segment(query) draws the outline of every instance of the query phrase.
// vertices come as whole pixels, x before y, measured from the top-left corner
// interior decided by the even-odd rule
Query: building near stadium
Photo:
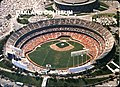
[[[43,71],[47,71],[49,67],[45,67],[45,65],[49,65],[51,68],[51,65],[56,65],[57,69],[56,73],[60,74],[77,73],[85,71],[86,69],[90,69],[94,67],[92,64],[98,59],[102,59],[105,56],[112,50],[114,43],[114,39],[111,33],[105,28],[102,25],[95,23],[79,19],[75,19],[71,18],[67,19],[68,18],[63,18],[59,19],[54,19],[44,20],[34,23],[29,24],[20,29],[16,31],[11,35],[7,41],[6,46],[5,44],[4,52],[6,56],[12,58],[12,63],[17,66],[26,70],[33,72],[43,73]],[[58,61],[66,61],[63,59],[65,59],[67,54],[63,55],[62,58],[59,58],[58,55],[56,55],[58,53],[53,54],[49,52],[46,49],[53,49],[54,53],[56,51],[60,53],[63,53],[63,51],[67,51],[73,49],[73,46],[70,41],[72,41],[76,42],[80,44],[84,47],[84,49],[77,51],[75,50],[71,53],[75,53],[75,56],[78,55],[82,56],[80,57],[81,59],[85,52],[88,57],[89,55],[89,59],[86,59],[83,64],[83,62],[79,64],[74,62],[73,63],[75,57],[70,57],[67,59],[66,60],[69,60],[69,63],[73,64],[65,67],[61,66],[62,64],[63,63]],[[41,57],[43,58],[39,59],[35,62],[31,59],[30,58],[29,53],[33,52],[33,51],[43,47],[45,46],[46,48],[45,47],[46,52],[40,51],[38,54],[34,54],[38,56],[33,56],[33,59],[36,59]],[[47,46],[46,43],[52,43],[52,45]],[[36,62],[40,60],[42,61],[40,64],[36,63]],[[67,37],[69,39],[64,39],[64,37]],[[49,54],[49,56],[47,57],[45,56]],[[72,54],[68,54],[68,56],[70,55]],[[59,38],[63,37],[62,39]],[[66,64],[65,62],[63,65]],[[58,56],[56,57],[54,55]],[[52,61],[56,60],[55,61],[55,62]],[[53,56],[55,57],[54,59]]]
[[[75,13],[84,12],[91,12],[94,10],[92,9],[97,9],[99,7],[99,3],[98,0],[54,0],[56,8],[56,9],[61,10],[71,10]]]

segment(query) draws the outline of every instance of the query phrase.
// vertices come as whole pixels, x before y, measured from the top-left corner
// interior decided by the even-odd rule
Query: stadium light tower
[[[83,63],[83,55],[86,54],[86,60],[87,60],[87,55],[89,51],[89,49],[83,48],[83,50],[79,50],[79,51],[73,51],[73,52],[71,52],[71,57],[73,57],[73,66],[74,66],[74,58],[75,56],[78,56],[78,57],[81,56],[82,57],[81,61],[82,60],[82,63]],[[77,61],[78,61],[78,63],[79,63],[79,57]],[[79,64],[78,65],[79,65]]]
[[[74,55],[73,57],[73,68],[74,66]]]
[[[82,64],[83,62],[83,54],[81,54],[82,60]]]
[[[83,48],[85,51],[86,49],[85,54],[86,54],[85,61],[87,61],[87,54],[89,53],[89,49]]]
[[[79,67],[79,55],[77,59],[78,59],[77,62],[78,60],[78,65]]]

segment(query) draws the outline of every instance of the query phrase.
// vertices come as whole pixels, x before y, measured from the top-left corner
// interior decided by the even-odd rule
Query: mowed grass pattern
[[[50,48],[51,43],[52,44],[54,44],[59,41],[50,41],[52,42],[48,42],[41,45],[41,47],[37,47],[36,50],[35,50],[29,54],[29,57],[31,60],[39,65],[44,66],[46,66],[46,64],[51,64],[52,66],[52,68],[57,68],[55,69],[61,68],[65,68],[72,67],[79,64],[83,61],[86,61],[86,58],[89,59],[89,56],[86,57],[86,55],[82,56],[84,57],[83,60],[82,60],[81,56],[75,57],[73,57],[75,58],[71,57],[71,52],[74,51],[82,50],[83,48],[83,46],[77,42],[69,41],[67,42],[74,46],[74,48],[68,51],[64,51],[62,52],[56,51]]]

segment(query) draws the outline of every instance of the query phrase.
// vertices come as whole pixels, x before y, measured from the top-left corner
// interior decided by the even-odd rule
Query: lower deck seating
[[[23,49],[25,53],[29,52],[42,43],[43,43],[49,40],[57,38],[61,36],[69,35],[71,37],[75,40],[77,40],[80,44],[84,45],[85,48],[89,49],[89,54],[91,54],[94,59],[97,55],[98,55],[99,51],[100,48],[98,47],[100,47],[98,42],[92,38],[86,35],[77,33],[69,32],[54,32],[56,33],[52,33],[39,36],[29,41],[23,46],[22,51]]]

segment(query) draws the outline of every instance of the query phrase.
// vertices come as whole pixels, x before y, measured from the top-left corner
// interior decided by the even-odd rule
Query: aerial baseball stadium
[[[2,0],[0,3],[0,86],[3,87],[100,87],[118,87],[120,79],[119,78],[120,73],[119,50],[120,48],[119,43],[120,11],[120,3],[116,0]]]

